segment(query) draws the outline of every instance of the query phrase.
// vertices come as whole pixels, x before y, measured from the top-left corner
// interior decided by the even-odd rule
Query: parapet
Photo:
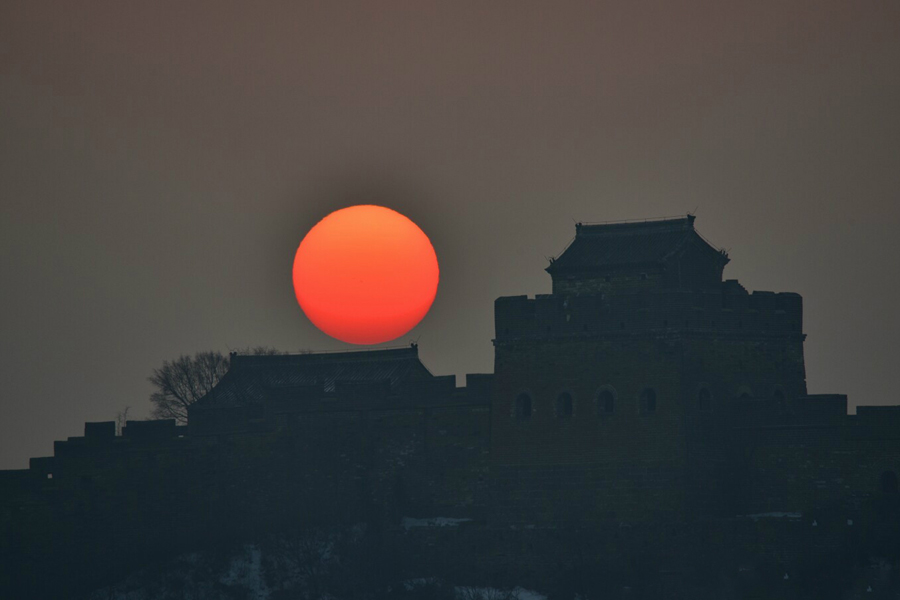
[[[842,394],[817,394],[803,396],[787,400],[775,397],[740,399],[735,399],[725,407],[734,427],[738,429],[793,429],[807,427],[832,427],[849,425],[852,420],[847,411],[847,396]]]
[[[891,406],[857,406],[856,413],[857,421],[868,424],[875,424],[894,427],[900,426],[900,406],[893,405]]]
[[[847,396],[843,394],[816,394],[794,399],[793,406],[798,413],[814,414],[826,417],[846,417],[848,414],[848,403]]]
[[[173,438],[177,436],[176,420],[172,419],[164,420],[128,421],[123,429],[123,436],[130,439],[138,441],[153,441]]]
[[[900,418],[900,406],[894,405],[890,405],[886,406],[857,406],[857,414],[859,417],[870,418],[878,418],[891,417]]]
[[[38,475],[42,478],[52,477],[55,465],[55,461],[54,457],[34,457],[29,460],[29,471]]]
[[[582,296],[540,295],[532,299],[525,296],[502,297],[495,300],[495,342],[526,338],[538,338],[643,332],[708,332],[741,334],[802,335],[802,297],[795,293],[754,292],[748,295],[736,282],[730,282],[725,290],[647,290],[631,294],[605,296],[601,294]]]
[[[108,441],[112,441],[116,436],[116,423],[113,421],[109,421],[105,422],[86,422],[84,429],[84,437],[87,439]]]
[[[468,396],[474,399],[486,398],[490,398],[492,390],[493,373],[481,373],[477,374],[473,373],[466,375],[466,392]]]

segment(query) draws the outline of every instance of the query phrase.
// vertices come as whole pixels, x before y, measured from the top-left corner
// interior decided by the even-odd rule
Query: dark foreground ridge
[[[454,377],[434,376],[419,360],[417,348],[305,355],[233,356],[229,372],[211,393],[191,407],[187,427],[168,421],[129,421],[119,436],[113,423],[86,423],[84,435],[55,443],[54,457],[34,458],[26,471],[0,471],[0,598],[71,598],[120,580],[130,572],[189,552],[313,532],[365,531],[366,551],[358,566],[402,580],[437,576],[460,585],[528,586],[558,598],[863,598],[895,597],[900,547],[900,407],[862,407],[848,416],[846,395],[807,395],[803,354],[802,299],[796,293],[748,292],[735,280],[722,280],[728,256],[701,238],[688,218],[577,227],[575,240],[547,269],[553,279],[553,294],[497,298],[495,305],[495,373],[467,375],[465,387],[456,387]],[[280,598],[304,597],[282,589]],[[367,597],[358,589],[346,597]]]

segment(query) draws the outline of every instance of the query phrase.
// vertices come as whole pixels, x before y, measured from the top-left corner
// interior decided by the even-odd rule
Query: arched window
[[[515,405],[514,410],[516,419],[521,420],[525,420],[530,419],[532,412],[532,402],[531,398],[528,394],[523,392],[518,395],[515,401]]]
[[[602,389],[597,396],[597,410],[600,415],[609,415],[615,413],[615,395],[611,389]]]
[[[710,412],[712,409],[712,399],[711,394],[708,388],[702,387],[698,393],[698,410],[701,412]]]
[[[557,418],[570,418],[573,414],[573,399],[570,393],[566,392],[561,392],[557,398],[556,407]]]
[[[657,408],[657,395],[655,390],[651,388],[645,388],[640,395],[640,412],[643,414],[647,414],[654,413]]]

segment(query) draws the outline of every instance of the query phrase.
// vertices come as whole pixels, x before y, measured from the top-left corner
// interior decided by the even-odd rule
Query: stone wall
[[[193,436],[173,422],[128,422],[122,437],[105,436],[107,426],[87,425],[87,436],[56,443],[54,457],[32,459],[30,470],[0,474],[0,555],[0,597],[13,592],[32,598],[70,596],[135,568],[199,547],[212,547],[221,542],[264,537],[272,533],[311,527],[338,527],[362,521],[378,528],[393,529],[404,519],[438,514],[471,519],[484,512],[490,417],[488,396],[460,392],[447,402],[424,403],[414,406],[367,408],[288,413],[266,430]]]

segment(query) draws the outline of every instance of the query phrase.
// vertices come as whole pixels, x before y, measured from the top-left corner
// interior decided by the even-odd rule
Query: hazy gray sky
[[[852,404],[900,403],[897,392],[900,280],[900,1],[791,1],[443,2],[44,2],[5,0],[0,5],[0,378],[0,468],[24,468],[30,456],[51,455],[53,440],[82,434],[84,421],[110,420],[127,405],[135,418],[149,415],[147,375],[164,360],[200,350],[265,345],[294,350],[343,348],[310,325],[296,304],[291,283],[292,257],[306,230],[340,204],[322,191],[359,169],[382,173],[419,191],[391,205],[417,222],[436,246],[443,276],[432,312],[399,344],[418,337],[422,359],[437,375],[492,371],[492,302],[497,296],[549,292],[546,257],[559,253],[574,235],[574,222],[697,213],[697,229],[733,257],[725,273],[751,289],[800,292],[804,297],[809,391],[848,393]]]

